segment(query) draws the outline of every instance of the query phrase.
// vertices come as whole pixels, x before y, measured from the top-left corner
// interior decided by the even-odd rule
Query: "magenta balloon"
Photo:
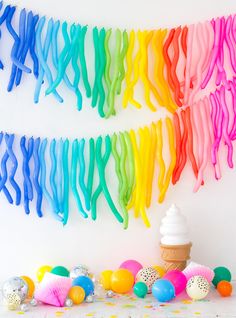
[[[134,260],[128,260],[124,262],[120,265],[120,267],[118,268],[126,269],[130,271],[134,276],[134,278],[135,278],[137,274],[143,267],[138,261]]]
[[[175,295],[177,295],[184,291],[186,287],[187,283],[187,280],[185,276],[181,271],[177,270],[172,270],[165,274],[163,278],[168,280],[174,285],[175,291]]]

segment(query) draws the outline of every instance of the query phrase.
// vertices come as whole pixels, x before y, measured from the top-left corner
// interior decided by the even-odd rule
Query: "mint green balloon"
[[[133,290],[135,295],[140,298],[144,298],[147,294],[148,293],[148,289],[147,285],[143,282],[137,282],[134,286]]]
[[[69,277],[70,273],[69,272],[65,267],[61,266],[57,266],[55,267],[51,270],[51,274],[52,273],[59,276]]]

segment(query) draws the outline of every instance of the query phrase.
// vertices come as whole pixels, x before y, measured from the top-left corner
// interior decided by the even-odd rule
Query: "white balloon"
[[[207,280],[202,276],[193,276],[188,280],[186,288],[186,291],[189,297],[194,300],[200,300],[205,298],[208,294],[210,290],[210,286]]]

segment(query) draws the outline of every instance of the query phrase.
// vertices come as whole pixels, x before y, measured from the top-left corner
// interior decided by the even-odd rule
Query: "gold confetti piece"
[[[187,299],[188,300],[182,300],[181,302],[184,304],[192,304],[192,301]]]
[[[143,318],[149,318],[151,316],[148,314],[144,314]]]
[[[116,304],[111,302],[106,302],[105,305],[110,306],[116,306]]]
[[[87,317],[93,317],[96,313],[97,312],[94,312],[86,314]]]
[[[201,315],[201,313],[200,312],[196,312],[193,314],[197,315]]]
[[[16,313],[19,315],[22,315],[26,312],[20,311]]]
[[[181,313],[181,311],[179,310],[175,310],[171,312],[177,314]]]
[[[144,308],[148,308],[149,309],[153,307],[152,305],[147,305],[145,306],[144,307]]]
[[[73,309],[70,307],[65,307],[64,310],[67,311]]]
[[[117,318],[117,315],[111,315],[110,318]]]
[[[58,311],[54,313],[56,314],[54,315],[59,316],[61,316],[65,313],[61,311]]]
[[[136,306],[132,304],[126,304],[121,307],[123,308],[136,308]]]

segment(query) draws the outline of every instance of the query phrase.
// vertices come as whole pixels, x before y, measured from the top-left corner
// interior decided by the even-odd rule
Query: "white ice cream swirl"
[[[162,236],[161,241],[162,244],[167,245],[184,245],[190,243],[190,240],[188,235],[188,231],[187,222],[185,216],[182,215],[177,207],[173,204],[166,212],[166,216],[162,219],[161,223],[160,232]]]

